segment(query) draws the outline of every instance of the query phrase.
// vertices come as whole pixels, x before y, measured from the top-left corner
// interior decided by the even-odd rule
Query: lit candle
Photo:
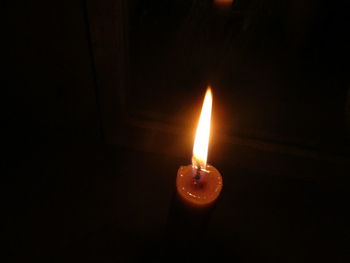
[[[208,87],[205,96],[198,124],[194,143],[192,161],[192,165],[182,166],[179,169],[177,174],[176,185],[177,193],[181,201],[187,206],[200,209],[211,207],[215,202],[219,196],[223,185],[222,177],[218,170],[211,165],[207,164],[208,147],[210,134],[212,102],[213,98],[210,86]]]

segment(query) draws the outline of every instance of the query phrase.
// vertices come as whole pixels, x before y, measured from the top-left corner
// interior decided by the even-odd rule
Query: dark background
[[[143,0],[29,2],[16,0],[5,3],[6,33],[2,38],[5,44],[3,66],[4,81],[3,112],[3,196],[5,224],[6,257],[13,261],[31,260],[89,262],[165,261],[169,259],[214,261],[221,256],[236,262],[349,262],[350,235],[348,210],[349,190],[350,114],[349,83],[349,7],[346,1],[237,0],[228,8],[221,9],[210,0],[195,1]],[[212,84],[214,94],[213,127],[208,160],[222,172],[224,183],[222,195],[200,240],[193,243],[186,237],[174,243],[168,242],[166,229],[178,166],[190,163],[194,130],[207,84]]]

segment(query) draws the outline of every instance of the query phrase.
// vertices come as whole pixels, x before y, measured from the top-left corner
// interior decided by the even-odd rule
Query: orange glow
[[[227,6],[232,4],[233,2],[233,0],[214,0],[214,4],[217,5]]]
[[[209,86],[206,92],[201,112],[200,117],[197,128],[196,133],[193,150],[192,165],[197,168],[206,169],[207,160],[208,148],[210,133],[211,120],[212,102],[212,94],[210,86]]]

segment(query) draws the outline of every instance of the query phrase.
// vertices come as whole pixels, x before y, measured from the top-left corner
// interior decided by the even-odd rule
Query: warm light
[[[226,6],[224,5],[228,6],[232,4],[233,2],[233,0],[214,0],[214,4],[217,5]]]
[[[204,100],[199,121],[198,124],[194,144],[192,161],[192,165],[197,168],[206,169],[208,149],[208,147],[210,132],[211,115],[212,107],[212,94],[211,89],[212,88],[208,87]]]

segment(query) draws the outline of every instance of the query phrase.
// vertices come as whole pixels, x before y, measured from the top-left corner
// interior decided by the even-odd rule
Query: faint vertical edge
[[[103,142],[105,140],[103,124],[101,107],[98,89],[97,73],[92,43],[91,34],[90,29],[91,31],[90,19],[89,21],[87,2],[89,0],[84,0],[82,4],[83,6],[83,15],[85,24],[86,34],[87,39],[88,43],[89,56],[93,78],[94,91],[95,95],[95,101],[97,109],[97,122],[99,133],[100,138]]]
[[[101,130],[104,142],[108,144],[112,144],[118,142],[123,137],[126,117],[126,92],[128,65],[127,67],[128,56],[127,39],[128,37],[126,25],[127,26],[128,13],[126,0],[110,0],[101,2],[96,0],[84,0],[86,18],[86,22],[89,30],[89,42],[96,84],[96,97],[98,106],[100,113]]]

